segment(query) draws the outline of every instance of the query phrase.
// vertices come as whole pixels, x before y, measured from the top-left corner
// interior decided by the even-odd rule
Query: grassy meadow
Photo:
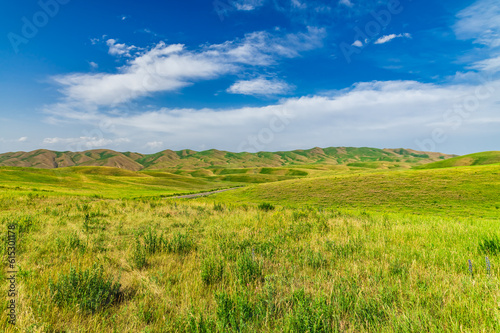
[[[7,243],[9,225],[15,225],[17,274],[16,327],[7,322],[7,302],[2,302],[0,330],[7,332],[494,332],[500,331],[499,303],[500,243],[498,228],[499,216],[500,165],[490,165],[429,170],[382,170],[356,166],[304,166],[294,175],[286,168],[187,174],[153,171],[118,174],[116,169],[69,168],[58,171],[9,168],[0,169],[0,216],[2,243]],[[245,188],[196,199],[171,199],[158,194],[188,193],[241,185]],[[2,273],[2,293],[8,293],[7,264]],[[263,184],[253,180],[263,175],[277,176]],[[7,263],[7,249],[4,245],[1,254]]]

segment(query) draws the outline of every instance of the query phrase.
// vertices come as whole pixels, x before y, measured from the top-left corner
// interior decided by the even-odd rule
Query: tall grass
[[[216,206],[209,201],[155,200],[152,207],[149,200],[105,199],[78,197],[29,197],[21,192],[0,192],[0,204],[9,208],[0,212],[1,237],[5,245],[7,225],[17,222],[19,229],[17,261],[19,265],[17,309],[18,329],[36,332],[354,332],[500,332],[498,308],[500,254],[494,232],[499,221],[476,218],[458,220],[424,215],[394,214],[312,207],[263,209],[252,205],[239,206],[229,202]],[[11,332],[15,329],[1,320],[0,331]],[[4,271],[1,277],[4,293],[7,287]],[[473,263],[474,276],[468,270],[468,259]],[[5,316],[6,306],[4,302],[0,307]]]

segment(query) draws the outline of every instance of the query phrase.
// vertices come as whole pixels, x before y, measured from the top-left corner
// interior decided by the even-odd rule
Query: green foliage
[[[59,306],[79,307],[81,311],[86,312],[94,313],[110,305],[119,301],[121,297],[120,284],[115,282],[104,274],[103,266],[95,264],[93,267],[86,270],[78,270],[71,268],[69,273],[59,275],[57,281],[49,280],[49,290],[54,302]]]
[[[264,202],[258,205],[258,209],[265,211],[271,211],[275,209],[275,206],[267,202]]]
[[[221,212],[224,211],[224,206],[220,203],[214,203],[213,210],[214,208],[214,212],[215,211]]]
[[[224,271],[224,263],[221,259],[213,257],[214,256],[209,256],[202,261],[201,268],[201,278],[203,282],[207,285],[213,284],[218,282],[222,280],[223,275]]]
[[[255,310],[255,306],[250,302],[245,294],[241,293],[236,293],[233,297],[225,292],[216,293],[215,297],[217,306],[216,315],[217,313],[217,325],[221,331],[232,331],[239,332],[245,329],[247,323],[256,315]]]
[[[500,253],[500,240],[497,235],[492,235],[494,236],[485,237],[480,241],[479,246],[479,251],[482,253],[491,255],[495,255],[499,253]]]
[[[249,250],[247,250],[241,254],[236,263],[236,274],[238,278],[241,283],[246,284],[250,283],[262,277],[262,263],[255,259],[255,256],[253,252]]]
[[[137,269],[141,269],[147,266],[147,251],[141,242],[140,237],[137,237],[136,240],[134,248],[130,259],[131,259],[133,266],[137,268]]]
[[[334,310],[333,306],[327,302],[326,298],[319,298],[313,299],[305,294],[305,290],[301,289],[293,294],[292,299],[292,310],[287,318],[288,330],[286,331],[295,332],[309,332],[313,333],[324,332],[335,332],[333,325],[335,321]]]
[[[190,252],[196,248],[196,245],[192,237],[187,234],[179,233],[181,232],[176,232],[170,240],[165,242],[165,247],[167,252],[181,254],[185,254]]]

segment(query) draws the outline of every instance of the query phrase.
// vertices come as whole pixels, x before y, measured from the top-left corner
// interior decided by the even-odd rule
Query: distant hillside
[[[406,212],[416,214],[427,214],[464,217],[472,216],[499,219],[500,215],[500,164],[479,166],[443,169],[421,170],[407,170],[399,172],[383,171],[354,173],[321,177],[296,179],[249,186],[241,189],[214,195],[209,200],[235,203],[254,204],[266,202],[284,206],[322,206],[332,208],[388,212]]]
[[[432,169],[452,167],[465,166],[486,165],[500,163],[500,151],[490,151],[488,152],[484,152],[460,156],[449,159],[428,164],[415,167],[418,169]]]
[[[102,166],[115,167],[132,171],[147,170],[173,169],[194,170],[206,168],[236,168],[259,167],[275,167],[295,165],[320,164],[345,165],[364,168],[382,168],[407,167],[429,163],[454,157],[456,155],[415,151],[408,149],[386,149],[341,147],[337,148],[316,148],[305,150],[284,151],[280,152],[235,153],[213,149],[199,152],[191,150],[185,150],[177,151],[167,150],[152,154],[143,154],[128,152],[122,153],[105,149],[92,150],[81,152],[59,152],[41,149],[30,152],[19,152],[0,154],[0,166],[27,167],[50,169],[75,166]]]

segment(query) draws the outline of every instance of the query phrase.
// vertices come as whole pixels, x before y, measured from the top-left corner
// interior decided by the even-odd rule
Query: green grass
[[[163,171],[133,172],[110,168],[71,168],[56,170],[38,170],[22,168],[0,168],[0,239],[6,245],[8,225],[16,225],[17,299],[17,326],[7,324],[7,302],[0,303],[0,331],[11,332],[403,332],[500,332],[499,294],[500,254],[500,165],[493,165],[423,170],[384,170],[370,168],[371,162],[360,166],[303,165],[299,167],[253,168],[221,174],[218,168],[207,169],[196,177],[184,170],[179,174]],[[162,198],[168,193],[197,191],[243,183],[223,181],[227,177],[247,177],[245,183],[266,178],[270,183],[253,185],[204,198],[188,199]],[[0,275],[2,291],[7,296],[7,246],[0,247],[4,265]],[[296,178],[276,182],[287,177]]]
[[[414,167],[417,169],[427,169],[444,168],[462,166],[470,166],[481,165],[496,164],[500,163],[500,151],[492,151],[488,152],[484,152],[460,156],[445,160]]]
[[[478,218],[459,219],[401,214],[385,214],[307,207],[264,210],[248,205],[218,204],[181,200],[161,200],[101,199],[79,196],[30,196],[0,189],[0,200],[0,213],[0,225],[4,239],[8,225],[17,223],[17,258],[18,268],[17,327],[24,331],[41,332],[358,332],[494,332],[500,329],[498,310],[500,255],[498,251],[498,221]],[[1,320],[0,331],[13,332],[13,327]],[[139,266],[133,257],[138,250],[145,264]],[[6,273],[2,270],[2,292],[7,292]],[[485,260],[488,254],[492,269],[487,272]],[[92,228],[85,227],[86,216],[90,216]],[[473,263],[473,277],[468,270],[468,259]],[[5,319],[6,305],[3,301],[0,308]],[[7,252],[3,246],[1,254],[5,257]]]
[[[299,206],[310,205],[333,208],[352,209],[385,212],[399,212],[417,214],[431,214],[447,216],[467,217],[471,216],[500,218],[500,165],[483,166],[428,170],[393,171],[365,173],[350,173],[333,176],[299,179],[258,185],[215,195],[210,199],[243,203],[254,203],[267,202],[284,205]]]

